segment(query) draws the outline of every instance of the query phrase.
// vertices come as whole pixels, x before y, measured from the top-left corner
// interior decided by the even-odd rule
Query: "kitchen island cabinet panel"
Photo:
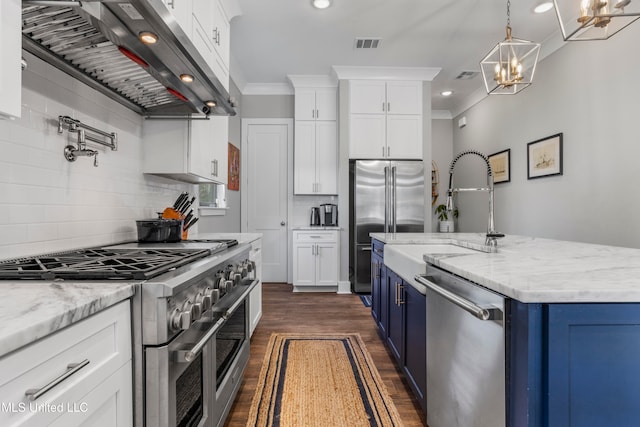
[[[377,308],[379,311],[377,324],[382,337],[386,342],[393,355],[408,381],[410,387],[424,410],[426,409],[425,391],[426,387],[426,301],[425,296],[387,267],[382,265],[380,276],[380,292],[372,293],[372,311]],[[380,242],[374,241],[373,246],[372,262],[379,262],[380,255],[375,252],[376,244]],[[379,280],[372,274],[372,280]],[[375,282],[371,290],[376,288]]]
[[[402,297],[404,282],[395,272],[387,269],[387,299],[386,303],[388,308],[388,319],[387,342],[397,362],[402,366],[404,353],[403,351],[404,315],[403,307],[400,301]]]
[[[640,384],[637,380],[640,376],[640,304],[523,304],[512,300],[511,311],[510,382],[509,386],[510,408],[510,426],[577,426],[584,427],[609,425],[622,426],[640,426]]]
[[[405,310],[404,327],[404,363],[403,370],[409,381],[410,386],[416,395],[424,411],[426,411],[426,402],[425,398],[426,382],[426,297],[418,292],[413,286],[406,284],[404,288],[404,294],[403,298]]]

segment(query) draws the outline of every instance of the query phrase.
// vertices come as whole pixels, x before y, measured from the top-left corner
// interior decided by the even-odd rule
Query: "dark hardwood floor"
[[[245,426],[269,338],[272,332],[284,332],[342,333],[359,332],[376,366],[405,426],[426,426],[425,415],[410,391],[405,381],[379,336],[369,308],[365,307],[357,295],[339,295],[332,293],[292,293],[292,286],[285,284],[264,283],[263,288],[263,313],[262,318],[252,337],[251,344],[251,355],[240,390],[225,424],[229,427]]]

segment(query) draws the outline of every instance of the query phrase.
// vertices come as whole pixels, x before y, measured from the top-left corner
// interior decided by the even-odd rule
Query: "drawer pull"
[[[30,389],[25,392],[25,396],[31,401],[35,401],[43,395],[86,366],[90,363],[89,359],[86,359],[81,362],[77,363],[72,363],[67,366],[67,371],[66,371],[48,384],[43,387],[39,389]]]

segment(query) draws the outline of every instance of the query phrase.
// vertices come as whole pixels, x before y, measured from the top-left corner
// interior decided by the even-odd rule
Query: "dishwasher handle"
[[[479,306],[473,302],[466,299],[442,287],[427,279],[428,276],[415,275],[414,279],[419,283],[422,284],[434,292],[481,320],[502,320],[503,316],[501,310],[497,308],[487,308]]]

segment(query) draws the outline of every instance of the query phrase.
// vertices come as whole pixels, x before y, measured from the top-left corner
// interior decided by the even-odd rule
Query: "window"
[[[219,184],[199,184],[199,205],[202,207],[215,207],[222,208],[226,207],[226,189],[225,185]]]

